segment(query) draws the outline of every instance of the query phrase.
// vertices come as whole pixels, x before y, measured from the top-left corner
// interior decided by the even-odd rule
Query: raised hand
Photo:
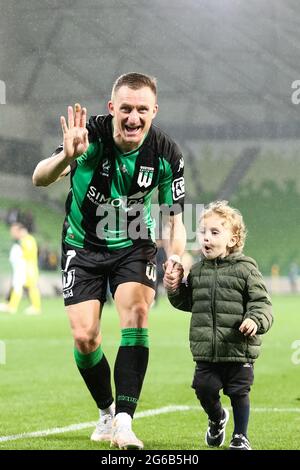
[[[86,120],[87,112],[86,108],[81,108],[81,104],[76,103],[73,112],[73,107],[71,106],[68,107],[68,125],[65,118],[66,117],[61,116],[60,120],[63,133],[63,146],[65,155],[70,161],[74,160],[79,156],[83,154],[87,149],[89,145],[88,134],[86,127]]]

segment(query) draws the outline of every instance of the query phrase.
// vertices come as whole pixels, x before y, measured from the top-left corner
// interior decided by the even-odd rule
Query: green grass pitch
[[[36,317],[26,316],[20,312],[14,315],[0,314],[0,339],[6,350],[6,364],[0,364],[1,399],[0,404],[0,449],[109,449],[109,444],[92,443],[89,439],[92,428],[38,437],[29,437],[3,442],[1,437],[40,431],[97,420],[97,410],[84,385],[73,362],[73,348],[67,320],[61,299],[44,299],[42,316]],[[204,437],[207,425],[206,416],[198,405],[191,386],[194,365],[190,354],[188,342],[189,315],[171,308],[166,299],[162,299],[152,308],[150,316],[150,362],[137,412],[162,408],[169,405],[188,406],[192,409],[139,418],[134,421],[134,429],[138,437],[144,441],[146,450],[200,450],[205,450]],[[249,439],[254,449],[300,449],[300,364],[292,362],[292,354],[300,358],[292,347],[293,342],[300,339],[300,297],[294,296],[274,297],[275,322],[273,327],[264,339],[263,351],[255,366],[255,381],[251,394],[251,412],[249,430]],[[104,310],[102,321],[103,349],[112,364],[117,351],[120,336],[118,318],[114,307],[107,305]],[[231,412],[224,448],[228,447],[232,426],[232,416]],[[222,397],[223,403],[229,407],[228,397]]]

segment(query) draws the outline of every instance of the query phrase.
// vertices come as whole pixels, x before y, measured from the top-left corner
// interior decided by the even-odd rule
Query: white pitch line
[[[96,425],[96,421],[90,422],[69,425],[64,427],[54,428],[45,430],[19,434],[7,436],[0,436],[0,443],[10,441],[34,437],[43,437],[55,434],[61,434],[65,433],[93,427]],[[194,407],[187,406],[179,406],[172,405],[161,408],[155,409],[135,413],[135,419],[167,413],[170,413],[178,411],[188,411]]]
[[[65,433],[93,427],[96,425],[96,421],[91,422],[74,424],[63,427],[52,428],[50,429],[38,431],[5,436],[0,436],[0,443],[5,442],[29,438],[44,437],[55,434],[61,434]],[[160,408],[147,410],[135,413],[135,419],[176,412],[181,411],[193,411],[191,410],[203,411],[200,406],[171,405]],[[272,408],[263,407],[259,408],[252,408],[251,411],[256,412],[283,412],[300,413],[300,408]]]
[[[273,412],[278,413],[276,412],[296,413],[300,413],[300,408],[281,408],[273,407],[275,408],[262,407],[258,407],[251,409],[251,406],[250,409],[250,413],[251,411],[258,412]]]

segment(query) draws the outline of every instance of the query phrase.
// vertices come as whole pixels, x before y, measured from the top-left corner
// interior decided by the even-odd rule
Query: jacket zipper
[[[213,320],[213,337],[212,344],[213,362],[216,358],[217,354],[216,333],[216,310],[215,306],[216,298],[215,292],[216,294],[216,287],[217,267],[217,259],[215,259],[214,262],[214,270],[212,287],[211,298],[211,305]]]

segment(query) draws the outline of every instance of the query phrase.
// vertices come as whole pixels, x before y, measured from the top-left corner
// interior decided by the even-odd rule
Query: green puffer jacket
[[[270,298],[268,294],[261,274],[254,260],[239,253],[235,253],[223,258],[211,260],[203,259],[192,267],[186,284],[181,284],[180,288],[173,293],[168,294],[171,304],[178,309],[192,312],[190,327],[190,346],[194,361],[222,362],[248,362],[253,363],[260,353],[261,340],[260,335],[266,333],[270,328],[273,322],[272,307]],[[255,337],[244,336],[238,329],[245,318],[253,319],[258,327]]]

